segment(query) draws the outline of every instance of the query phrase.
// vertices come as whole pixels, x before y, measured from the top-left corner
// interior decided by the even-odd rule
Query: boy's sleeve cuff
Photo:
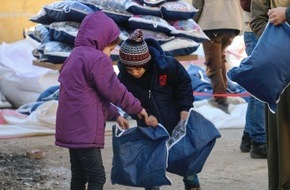
[[[286,20],[288,23],[289,25],[290,23],[290,8],[289,6],[286,10],[286,14],[285,12],[286,16]]]

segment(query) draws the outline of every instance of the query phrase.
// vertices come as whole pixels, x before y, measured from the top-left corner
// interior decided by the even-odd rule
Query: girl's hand
[[[138,114],[136,115],[140,118],[138,119],[142,119],[143,118],[147,126],[148,124],[148,115],[145,109],[143,108],[141,112]]]
[[[117,121],[118,125],[123,129],[128,129],[129,127],[129,123],[126,119],[121,116],[119,116],[116,121]]]

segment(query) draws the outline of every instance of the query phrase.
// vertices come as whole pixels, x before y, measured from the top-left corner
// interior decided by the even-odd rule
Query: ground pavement
[[[267,166],[266,159],[251,159],[249,153],[241,153],[239,149],[240,140],[242,135],[243,129],[226,129],[220,130],[223,137],[218,139],[202,171],[199,175],[202,190],[267,190]],[[0,144],[0,150],[3,155],[17,155],[13,158],[24,158],[19,155],[25,155],[26,151],[37,149],[41,150],[45,153],[45,157],[41,160],[34,162],[43,164],[44,166],[40,172],[32,169],[34,177],[38,177],[39,173],[46,176],[44,182],[38,186],[28,187],[33,181],[24,184],[24,190],[68,190],[70,181],[70,167],[68,153],[67,149],[54,146],[54,135],[49,136],[9,139],[1,139]],[[103,190],[137,190],[143,188],[136,188],[118,185],[112,185],[110,179],[110,175],[112,159],[112,141],[111,130],[112,122],[108,122],[106,129],[105,148],[102,152],[103,159],[107,177],[107,181]],[[172,182],[172,186],[162,186],[160,190],[184,190],[183,186],[182,177],[167,173]],[[25,165],[25,163],[20,164],[16,161],[12,163],[10,158],[0,158],[0,172],[5,167],[7,171],[11,171],[11,163],[17,167],[13,173],[17,170],[24,169],[22,173],[26,175],[26,167],[18,169],[20,165]],[[3,189],[15,189],[16,181],[13,182],[12,187],[8,186],[10,179],[1,180],[2,187],[7,187]],[[7,174],[3,173],[2,177],[7,177]],[[26,161],[22,159],[20,162]],[[6,168],[5,163],[8,164]],[[0,179],[2,179],[0,174]]]

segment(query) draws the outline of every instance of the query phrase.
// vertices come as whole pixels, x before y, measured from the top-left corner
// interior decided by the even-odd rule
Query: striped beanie
[[[143,31],[140,29],[136,29],[127,40],[123,42],[120,48],[119,55],[120,60],[121,62],[124,66],[133,67],[142,67],[149,63],[151,56],[149,52],[148,47],[146,43],[143,39]]]

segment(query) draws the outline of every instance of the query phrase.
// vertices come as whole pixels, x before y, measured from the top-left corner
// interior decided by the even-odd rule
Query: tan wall
[[[35,25],[37,24],[30,21],[29,22],[30,17],[38,13],[38,12],[44,5],[52,3],[58,1],[56,0],[2,0],[0,3],[0,43],[5,42],[9,43],[17,41],[23,39],[23,30]],[[192,0],[185,0],[190,3],[191,3]]]
[[[5,42],[9,43],[17,41],[23,39],[23,30],[35,25],[37,24],[30,21],[29,22],[30,17],[38,13],[38,12],[44,5],[49,4],[56,1],[57,0],[4,0],[6,1],[1,1],[0,10],[0,43]]]

